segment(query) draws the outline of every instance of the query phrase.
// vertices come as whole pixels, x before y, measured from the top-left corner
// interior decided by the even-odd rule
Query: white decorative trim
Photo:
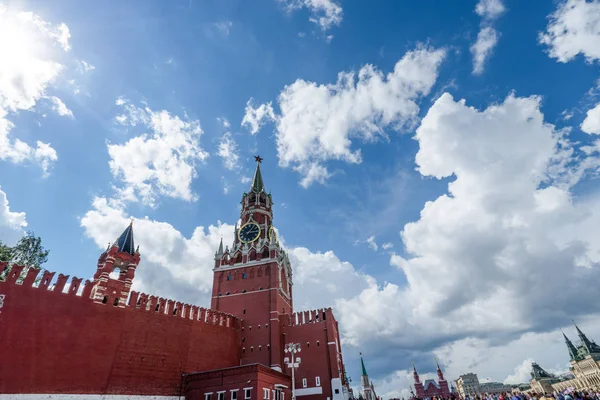
[[[321,387],[312,387],[310,388],[305,388],[295,389],[295,395],[297,396],[301,396],[318,394],[322,394],[323,392],[323,388]]]
[[[215,268],[213,268],[213,271],[225,271],[230,270],[255,266],[263,264],[265,265],[270,263],[274,263],[278,262],[275,259],[269,258],[270,261],[267,263],[264,262],[264,259],[258,260],[247,261],[246,263],[238,263],[228,266],[222,266]],[[255,250],[257,250],[258,251],[259,250],[255,248]]]
[[[0,294],[0,308],[3,308],[4,304],[4,302],[6,295],[4,294]]]
[[[268,289],[249,291],[244,292],[246,293],[230,293],[229,295],[213,296],[211,297],[214,299],[230,297],[234,296],[250,294],[272,290],[278,290],[275,288],[268,288]]]
[[[221,299],[234,296],[251,294],[256,293],[263,292],[271,290],[278,290],[286,297],[283,299],[286,304],[287,305],[291,307],[291,303],[287,302],[285,298],[290,299],[289,298],[289,296],[284,292],[280,289],[276,288],[269,288],[267,289],[251,291],[248,291],[244,293],[235,293],[227,295],[216,296],[212,296],[212,299]]]

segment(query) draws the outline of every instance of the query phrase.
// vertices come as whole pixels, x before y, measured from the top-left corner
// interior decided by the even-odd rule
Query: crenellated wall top
[[[233,315],[178,301],[138,292],[132,291],[125,307],[114,307],[115,309],[132,310],[151,313],[163,316],[172,316],[201,322],[214,325],[229,327],[236,329],[241,329],[241,321]],[[93,301],[92,296],[93,282],[86,280],[82,287],[83,278],[72,277],[68,286],[69,275],[60,274],[55,278],[56,273],[44,270],[30,268],[26,270],[25,266],[15,264],[10,269],[4,281],[0,280],[0,295],[4,294],[2,289],[8,285],[46,291]],[[100,307],[113,307],[112,301],[105,304],[94,302]],[[6,262],[0,262],[0,271],[4,271],[9,264]],[[11,299],[5,298],[4,303],[8,303]]]

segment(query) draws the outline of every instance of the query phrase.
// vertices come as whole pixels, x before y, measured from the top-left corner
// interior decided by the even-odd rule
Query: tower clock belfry
[[[282,335],[280,331],[280,316],[293,313],[292,288],[292,271],[287,254],[280,246],[273,223],[272,199],[271,194],[266,192],[260,166],[263,159],[259,156],[255,156],[256,168],[249,191],[243,194],[241,202],[240,225],[235,227],[231,249],[221,243],[215,255],[214,276],[211,304],[212,309],[232,314],[243,320],[242,364],[257,362],[281,371],[283,360],[281,352],[282,344]]]

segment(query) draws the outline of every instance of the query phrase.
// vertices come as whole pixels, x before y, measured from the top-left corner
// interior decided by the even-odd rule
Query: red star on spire
[[[256,159],[254,160],[258,163],[261,163],[263,159],[258,155],[253,157]]]

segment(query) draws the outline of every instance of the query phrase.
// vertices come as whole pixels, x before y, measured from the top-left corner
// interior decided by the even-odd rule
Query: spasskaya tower
[[[262,158],[255,156],[257,165],[249,192],[242,194],[241,225],[235,229],[232,247],[220,245],[215,255],[214,278],[211,305],[211,309],[232,314],[243,320],[241,364],[260,363],[282,372],[284,335],[281,329],[280,316],[293,314],[292,287],[292,272],[288,256],[280,246],[273,223],[272,200],[271,193],[266,193],[260,167]]]

